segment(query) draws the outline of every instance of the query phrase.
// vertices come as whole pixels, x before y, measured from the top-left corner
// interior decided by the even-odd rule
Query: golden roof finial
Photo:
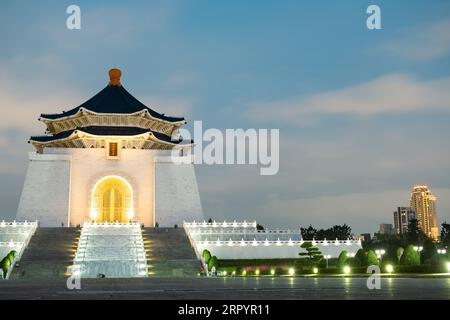
[[[110,79],[109,84],[111,86],[119,86],[121,85],[120,80],[121,74],[121,70],[116,68],[114,68],[109,70],[109,75]]]

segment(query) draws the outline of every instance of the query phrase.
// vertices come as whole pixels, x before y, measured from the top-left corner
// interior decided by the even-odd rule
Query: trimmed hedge
[[[205,249],[204,249],[202,253],[202,256],[204,259],[207,266],[211,258],[211,254],[209,250]]]
[[[420,259],[418,254],[416,250],[415,252],[413,245],[408,245],[401,257],[400,262],[401,265],[415,266],[419,266],[420,264]]]
[[[346,250],[343,250],[340,254],[338,258],[338,269],[342,269],[345,265],[348,259],[348,254]]]
[[[16,255],[16,251],[15,250],[11,250],[0,262],[0,269],[2,270],[3,274],[3,278],[6,278],[7,273],[9,269],[13,262]]]
[[[210,272],[214,266],[217,272],[219,268],[219,261],[217,257],[215,256],[211,257],[211,258],[208,263],[208,268]]]

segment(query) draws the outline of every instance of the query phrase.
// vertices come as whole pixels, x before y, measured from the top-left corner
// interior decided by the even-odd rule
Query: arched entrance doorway
[[[130,184],[123,178],[116,176],[108,176],[99,180],[95,185],[92,191],[91,208],[91,218],[97,222],[127,222],[133,218],[133,196]]]

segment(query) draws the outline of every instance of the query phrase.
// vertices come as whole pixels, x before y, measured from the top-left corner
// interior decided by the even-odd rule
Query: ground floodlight
[[[386,272],[391,273],[395,270],[394,269],[393,265],[389,264],[385,267]]]
[[[295,273],[295,269],[293,268],[289,268],[288,270],[288,274],[291,276],[293,276]]]
[[[351,270],[352,269],[348,266],[344,266],[343,270],[344,274],[350,274]]]
[[[260,270],[258,269],[255,270],[255,275],[258,276],[259,276],[260,272]]]
[[[270,272],[271,275],[275,275],[275,270],[273,269],[271,269]]]
[[[319,269],[316,267],[313,268],[313,273],[316,274],[319,272]]]

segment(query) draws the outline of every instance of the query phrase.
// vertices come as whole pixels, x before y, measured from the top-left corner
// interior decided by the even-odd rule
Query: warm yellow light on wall
[[[133,201],[133,191],[130,184],[124,178],[117,176],[107,176],[100,179],[93,187],[91,195],[91,199],[90,218],[98,222],[126,222],[134,218]]]

